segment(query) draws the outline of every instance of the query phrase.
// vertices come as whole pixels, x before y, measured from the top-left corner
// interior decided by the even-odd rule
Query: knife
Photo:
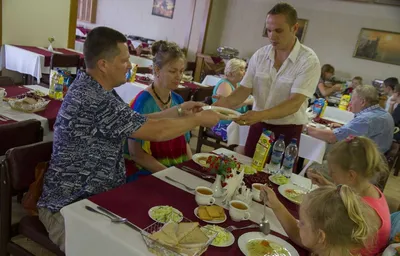
[[[104,213],[109,215],[115,218],[119,218],[121,217],[117,215],[107,209],[100,206],[97,206],[97,209]],[[128,221],[127,221],[125,222],[124,223],[124,224],[138,232],[141,233],[144,231],[132,223]]]

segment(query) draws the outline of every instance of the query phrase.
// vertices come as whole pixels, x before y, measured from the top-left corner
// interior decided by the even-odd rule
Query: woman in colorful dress
[[[157,41],[152,46],[154,74],[154,82],[143,91],[139,93],[130,105],[133,110],[141,114],[148,114],[162,111],[180,104],[184,104],[183,98],[172,90],[178,89],[185,67],[185,55],[176,43],[161,41]],[[125,143],[125,154],[127,170],[127,181],[133,181],[137,179],[141,176],[149,175],[191,159],[192,153],[189,145],[190,135],[188,132],[187,134],[165,142],[154,142],[139,140],[128,139],[127,143]]]
[[[225,74],[225,78],[222,78],[215,86],[213,92],[213,96],[219,96],[228,97],[239,85],[244,76],[246,67],[246,62],[242,60],[238,59],[232,59],[227,62],[224,72]],[[217,125],[212,128],[213,132],[217,135],[221,137],[225,141],[227,141],[227,128],[232,121],[226,120],[221,120]],[[248,105],[252,105],[254,99],[250,98],[235,110],[241,113],[245,113],[248,109]],[[217,101],[217,99],[213,97],[213,102]]]

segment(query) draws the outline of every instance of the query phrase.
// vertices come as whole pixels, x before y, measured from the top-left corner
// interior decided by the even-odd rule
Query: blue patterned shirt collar
[[[374,105],[373,105],[367,108],[366,108],[359,112],[355,114],[355,118],[356,117],[362,114],[363,113],[369,112],[374,110],[380,108],[380,105],[378,104]]]

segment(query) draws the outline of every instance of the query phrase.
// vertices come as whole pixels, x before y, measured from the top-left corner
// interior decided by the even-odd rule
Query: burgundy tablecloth
[[[193,221],[200,221],[202,226],[206,224],[195,217],[194,210],[197,206],[193,195],[169,184],[153,176],[147,176],[118,188],[89,198],[89,200],[121,216],[125,217],[131,222],[143,229],[155,222],[148,216],[148,211],[151,207],[161,205],[170,205],[180,210],[185,217]],[[257,231],[257,229],[245,229],[247,230],[235,231],[233,233],[236,239],[235,245],[225,248],[210,247],[204,255],[210,256],[218,255],[242,255],[237,244],[237,239],[244,233],[252,231]],[[234,222],[228,218],[227,222],[219,225],[226,227],[232,225],[240,227],[252,224],[250,221]],[[300,255],[307,255],[307,251],[295,245],[285,237],[275,232],[271,233],[289,242],[297,249]],[[226,210],[226,213],[229,217],[229,213]]]
[[[62,103],[62,101],[54,100],[50,99],[50,101],[45,110],[38,112],[33,113],[36,114],[48,119],[49,126],[49,130],[53,131],[53,127],[56,120],[57,115]],[[30,89],[24,87],[18,86],[7,86],[9,87],[5,87],[7,93],[7,97],[14,97],[30,91]],[[45,97],[48,99],[50,98]]]
[[[15,123],[17,121],[9,119],[6,117],[0,115],[0,125]],[[2,121],[2,119],[6,120],[7,121]]]
[[[271,182],[273,190],[276,194],[278,199],[282,202],[292,215],[297,219],[299,219],[299,206],[295,204],[288,200],[279,193],[278,188],[279,186],[272,183]],[[197,164],[192,160],[185,162],[176,166],[177,168],[181,169],[185,166],[193,169],[200,172],[210,175],[210,173],[205,169]],[[188,172],[200,178],[203,178],[198,173],[194,172]],[[213,182],[213,180],[207,179],[207,181],[212,182]],[[247,184],[249,188],[250,186],[251,188],[251,184]],[[268,176],[270,175],[265,175]]]
[[[79,55],[80,57],[80,66],[83,67],[84,65],[84,55],[81,53],[74,51],[64,48],[57,48],[53,50],[55,50],[55,51],[63,53],[61,54],[70,55]]]
[[[50,63],[52,52],[48,51],[49,50],[42,49],[38,47],[32,46],[27,46],[13,45],[16,47],[39,54],[43,55],[44,57],[44,66],[46,67],[50,66]]]

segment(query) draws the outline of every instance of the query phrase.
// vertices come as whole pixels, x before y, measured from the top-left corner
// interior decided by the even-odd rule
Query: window
[[[78,3],[78,15],[77,19],[80,21],[95,23],[96,21],[97,4],[97,0],[79,0]]]

